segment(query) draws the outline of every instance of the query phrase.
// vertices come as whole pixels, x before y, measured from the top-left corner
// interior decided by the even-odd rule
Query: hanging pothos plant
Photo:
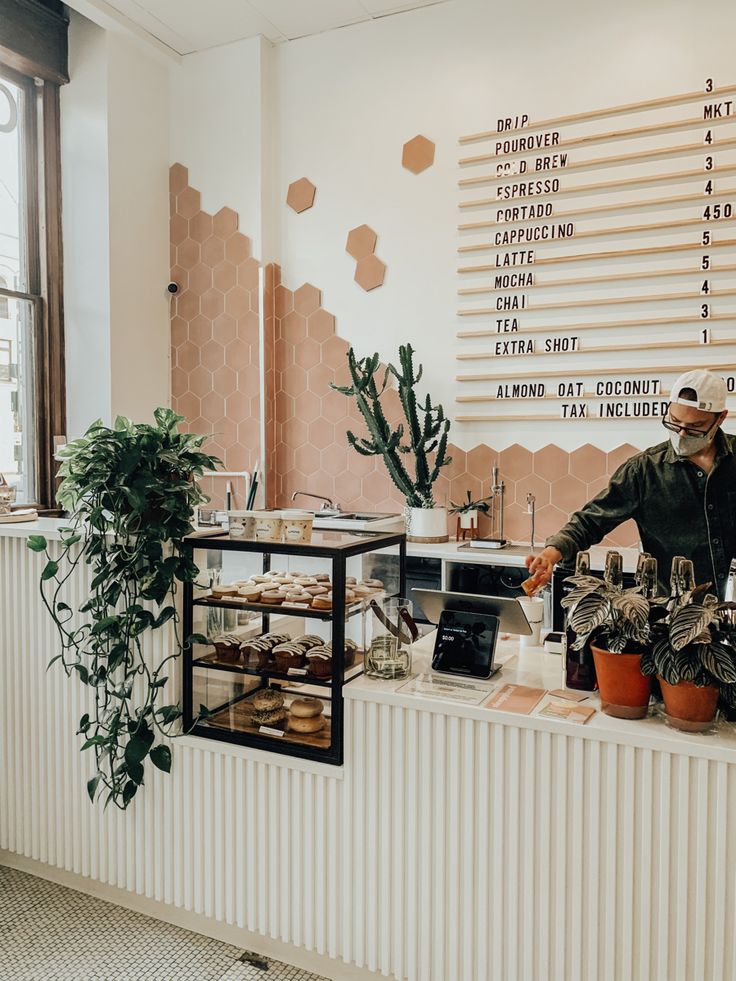
[[[62,448],[58,502],[71,514],[69,526],[61,529],[60,552],[51,552],[44,536],[30,536],[28,546],[35,552],[45,552],[47,560],[41,576],[41,596],[58,629],[62,650],[48,665],[60,660],[68,676],[74,674],[94,691],[94,709],[80,718],[79,733],[86,737],[82,749],[94,749],[97,770],[86,786],[91,800],[106,792],[106,800],[125,810],[143,782],[145,760],[169,773],[172,753],[161,737],[172,736],[172,727],[182,714],[178,705],[161,703],[170,668],[183,650],[176,601],[177,582],[193,582],[199,570],[183,552],[182,540],[192,529],[193,507],[207,500],[195,479],[221,462],[200,451],[205,437],[177,431],[182,418],[169,409],[160,408],[155,411],[155,425],[137,424],[119,416],[112,429],[96,421],[83,437]],[[172,648],[155,667],[143,654],[144,635],[167,624],[174,626]],[[91,566],[90,594],[76,610],[69,605],[67,583],[81,563]]]

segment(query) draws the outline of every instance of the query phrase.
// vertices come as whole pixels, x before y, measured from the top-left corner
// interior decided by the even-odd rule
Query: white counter
[[[125,814],[89,804],[84,786],[93,760],[81,751],[75,723],[85,709],[85,688],[46,663],[56,651],[54,631],[38,595],[38,580],[45,558],[25,548],[28,532],[53,535],[52,525],[0,527],[0,861],[31,864],[36,873],[71,877],[76,885],[170,919],[186,915],[190,926],[269,953],[275,944],[290,945],[292,962],[311,956],[311,969],[340,981],[357,976],[358,968],[412,981],[733,981],[736,976],[736,878],[731,872],[736,854],[736,747],[731,729],[690,737],[670,730],[657,718],[628,723],[597,716],[586,726],[403,695],[395,685],[358,679],[346,688],[345,767],[335,768],[189,737],[173,742],[173,773],[147,775],[145,789]],[[517,660],[513,641],[503,646],[503,680],[557,685],[559,659],[530,651]],[[80,600],[90,587],[86,568],[68,585],[73,599]]]

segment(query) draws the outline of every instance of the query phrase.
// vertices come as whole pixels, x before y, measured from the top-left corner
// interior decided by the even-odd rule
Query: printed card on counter
[[[579,691],[568,689],[554,689],[549,692],[550,695],[556,697],[575,702],[581,702],[587,699],[590,696],[588,692]]]
[[[487,708],[527,715],[531,713],[545,695],[547,690],[521,685],[505,684],[484,703]]]
[[[551,701],[542,708],[538,714],[541,717],[560,719],[579,724],[586,724],[596,713],[595,707],[590,707],[577,704],[566,704],[561,702]]]
[[[462,680],[435,675],[428,673],[423,673],[412,678],[397,689],[397,693],[418,696],[436,698],[443,700],[463,703],[471,705],[478,705],[484,701],[490,692],[494,690],[494,686],[483,685],[471,680]]]

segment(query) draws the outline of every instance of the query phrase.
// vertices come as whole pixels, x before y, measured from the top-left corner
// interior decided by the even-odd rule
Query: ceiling
[[[449,0],[106,0],[104,7],[110,8],[165,45],[180,54],[186,54],[261,34],[275,44],[443,2]],[[69,0],[70,5],[80,7],[74,0]]]

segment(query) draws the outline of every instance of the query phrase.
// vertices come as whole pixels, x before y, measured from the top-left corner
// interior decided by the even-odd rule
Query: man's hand
[[[536,581],[538,589],[547,584],[552,578],[554,567],[562,558],[562,553],[554,547],[549,546],[544,548],[540,554],[536,556],[528,556],[524,563],[529,570],[530,574]]]

